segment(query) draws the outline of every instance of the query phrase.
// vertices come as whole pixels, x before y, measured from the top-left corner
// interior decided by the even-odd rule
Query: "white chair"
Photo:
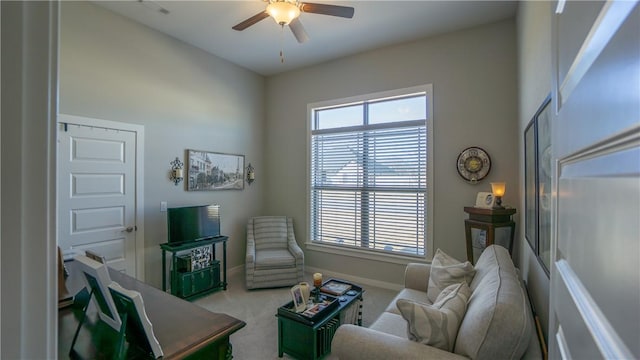
[[[250,218],[247,225],[246,268],[246,285],[247,289],[291,286],[303,281],[304,263],[304,254],[295,239],[292,219],[284,216],[266,216]]]

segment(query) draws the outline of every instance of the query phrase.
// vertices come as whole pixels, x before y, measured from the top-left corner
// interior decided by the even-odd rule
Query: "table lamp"
[[[506,188],[506,183],[504,182],[493,182],[491,183],[490,183],[492,188],[492,192],[495,197],[495,205],[492,207],[495,209],[505,209],[502,205],[502,198],[504,195]]]

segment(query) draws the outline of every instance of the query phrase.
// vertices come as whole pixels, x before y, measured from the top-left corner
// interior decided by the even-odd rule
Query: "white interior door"
[[[549,342],[550,359],[640,359],[640,182],[640,7],[636,1],[567,1],[563,10],[556,14],[553,34],[555,70],[554,107],[557,113],[552,120],[553,156],[557,161],[554,184],[556,197],[556,227],[551,274]]]
[[[136,271],[136,132],[125,130],[60,122],[58,135],[58,243],[65,254],[73,254],[89,249],[103,255],[107,260],[109,266],[135,277]]]

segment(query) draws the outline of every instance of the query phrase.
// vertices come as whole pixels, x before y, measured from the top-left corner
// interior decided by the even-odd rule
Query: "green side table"
[[[340,325],[346,323],[355,323],[360,326],[362,325],[362,304],[364,289],[354,284],[350,284],[352,292],[342,295],[343,301],[338,300],[341,296],[336,296],[337,306],[329,307],[311,319],[291,310],[294,303],[290,302],[280,307],[276,315],[278,319],[278,356],[282,357],[284,353],[298,359],[322,359],[330,353],[332,339],[335,332]],[[357,316],[352,317],[347,315],[352,313],[357,310]],[[329,281],[347,282],[342,280],[330,279]],[[334,296],[328,294],[322,296]]]

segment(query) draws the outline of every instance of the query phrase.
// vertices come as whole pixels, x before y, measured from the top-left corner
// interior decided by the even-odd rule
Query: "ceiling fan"
[[[281,26],[288,25],[298,42],[302,43],[308,40],[308,36],[299,19],[300,12],[312,13],[335,16],[346,18],[352,18],[354,14],[354,8],[350,7],[326,4],[308,3],[295,0],[263,0],[268,1],[268,5],[264,11],[249,18],[232,27],[233,30],[241,31],[270,16]]]

